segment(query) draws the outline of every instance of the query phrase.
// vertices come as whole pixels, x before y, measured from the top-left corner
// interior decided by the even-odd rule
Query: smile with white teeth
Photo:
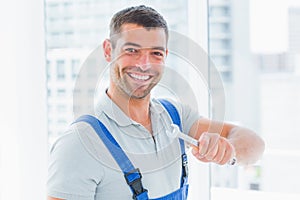
[[[148,75],[140,75],[129,73],[129,76],[137,80],[145,81],[149,79],[151,77]]]

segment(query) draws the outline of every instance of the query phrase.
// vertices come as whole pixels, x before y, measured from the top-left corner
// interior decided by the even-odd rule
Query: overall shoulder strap
[[[182,128],[180,116],[175,106],[167,100],[165,99],[158,99],[158,101],[162,104],[169,114],[171,118],[173,123],[177,125],[180,129],[181,132],[182,130]],[[181,186],[187,184],[188,176],[188,165],[187,156],[185,152],[185,148],[184,141],[181,139],[179,139],[180,143],[182,158],[182,175]]]
[[[182,131],[181,121],[180,116],[175,106],[167,100],[165,99],[158,99],[158,100],[164,107],[167,111],[171,118],[174,124],[176,124],[180,129]]]
[[[103,123],[93,116],[89,115],[83,115],[78,118],[74,123],[81,122],[85,122],[91,125],[92,127],[103,142],[121,169],[124,174],[127,183],[130,187],[133,194],[133,199],[141,200],[145,200],[148,199],[148,194],[147,190],[143,188],[141,181],[142,176],[138,168],[135,168],[125,153],[117,142],[108,130],[104,125]]]

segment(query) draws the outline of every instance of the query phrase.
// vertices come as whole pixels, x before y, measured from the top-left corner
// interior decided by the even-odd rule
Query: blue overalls
[[[98,119],[90,115],[83,115],[77,119],[74,123],[79,122],[85,122],[90,124],[96,132],[107,148],[123,172],[124,173],[124,177],[131,190],[133,194],[133,199],[138,200],[149,200],[147,189],[144,188],[141,181],[142,176],[138,168],[135,168],[125,153],[120,146],[107,129]],[[154,200],[186,200],[188,192],[188,186],[187,182],[188,178],[187,160],[187,156],[185,152],[184,141],[179,138],[180,142],[182,163],[181,185],[179,189],[169,194],[159,198],[151,199]],[[159,99],[160,103],[165,107],[172,119],[173,123],[178,125],[182,130],[181,124],[180,117],[176,108],[168,101],[163,99]]]

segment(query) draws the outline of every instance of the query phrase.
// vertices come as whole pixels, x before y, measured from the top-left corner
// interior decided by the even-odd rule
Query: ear
[[[112,58],[112,50],[111,41],[109,39],[105,39],[107,40],[104,40],[103,45],[103,50],[105,59],[107,62],[111,62]]]

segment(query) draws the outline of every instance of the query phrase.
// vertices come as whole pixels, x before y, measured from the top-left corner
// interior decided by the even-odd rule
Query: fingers
[[[229,163],[229,162],[234,155],[234,149],[232,145],[225,139],[223,142],[224,144],[224,153],[222,157],[218,157],[221,158],[215,163],[221,164],[219,165],[223,165]]]
[[[204,157],[207,153],[209,148],[210,140],[210,139],[209,135],[203,134],[200,139],[199,142],[199,148],[198,146],[200,156]]]
[[[229,142],[226,138],[220,136],[219,134],[215,133],[203,133],[199,140],[199,144],[198,148],[193,148],[192,150],[192,154],[199,160],[205,162],[214,162],[218,164],[223,165],[229,162],[229,161],[234,155],[234,147]]]
[[[208,161],[213,160],[218,152],[219,147],[218,142],[219,144],[220,135],[216,133],[203,133],[200,138],[199,141],[199,148],[198,146],[200,157],[205,157]]]
[[[222,140],[220,140],[219,145],[218,151],[215,155],[211,160],[212,160],[217,163],[221,164],[224,159],[226,159],[227,152],[226,149],[226,143]],[[226,163],[225,161],[224,165]]]

